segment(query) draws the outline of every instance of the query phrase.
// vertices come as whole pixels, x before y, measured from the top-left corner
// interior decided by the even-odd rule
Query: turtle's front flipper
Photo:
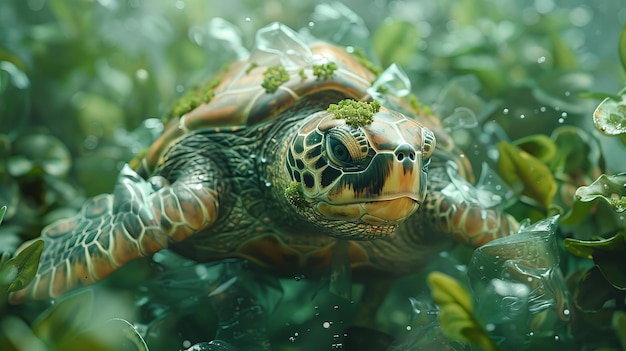
[[[217,194],[200,181],[190,181],[183,177],[170,184],[162,178],[156,177],[149,182],[143,179],[127,165],[120,172],[113,194],[105,194],[94,197],[86,202],[79,213],[72,217],[54,223],[44,229],[41,236],[45,244],[36,278],[28,287],[12,294],[11,299],[15,303],[24,300],[57,297],[69,290],[95,282],[102,279],[129,261],[142,257],[148,256],[161,249],[167,247],[170,240],[181,241],[199,230],[212,224],[217,214]],[[30,244],[26,242],[18,251]]]
[[[409,225],[414,224],[426,235],[441,233],[450,235],[457,241],[471,246],[478,247],[494,239],[516,233],[519,227],[518,222],[511,216],[502,210],[498,203],[491,201],[484,201],[487,194],[481,194],[470,184],[460,178],[453,180],[444,167],[432,169],[429,173],[429,189],[426,201],[420,208],[415,216],[411,218]]]

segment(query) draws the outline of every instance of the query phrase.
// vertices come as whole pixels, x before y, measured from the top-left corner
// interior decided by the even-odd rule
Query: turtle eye
[[[353,161],[347,147],[337,138],[331,135],[329,135],[327,139],[327,153],[330,160],[334,163],[339,166],[347,166],[352,165]]]
[[[354,131],[351,131],[340,128],[330,130],[326,136],[326,153],[329,160],[338,167],[349,167],[357,165],[360,162],[365,159],[369,151],[367,141],[364,136],[358,135],[354,136]]]

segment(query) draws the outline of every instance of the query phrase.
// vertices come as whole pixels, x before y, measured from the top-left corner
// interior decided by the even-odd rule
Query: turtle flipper
[[[195,184],[186,184],[184,179],[178,180],[171,184],[159,177],[146,181],[133,171],[129,166],[125,166],[120,173],[113,194],[103,194],[90,199],[83,206],[80,212],[73,217],[55,222],[44,229],[40,239],[44,240],[45,245],[41,256],[38,274],[29,286],[12,294],[11,299],[14,303],[24,300],[57,297],[69,290],[96,282],[104,278],[121,266],[132,260],[150,255],[159,250],[168,246],[169,240],[180,241],[212,223],[216,217],[217,207],[215,192]],[[18,251],[27,246],[28,241]]]
[[[490,241],[500,237],[507,236],[517,232],[519,225],[515,219],[496,205],[490,206],[480,203],[480,199],[469,199],[468,193],[460,194],[463,192],[475,190],[472,185],[466,182],[459,187],[458,180],[456,188],[447,171],[443,167],[434,169],[429,172],[429,189],[426,201],[411,220],[421,224],[422,231],[430,233],[443,233],[451,235],[456,241],[476,247],[483,245]]]

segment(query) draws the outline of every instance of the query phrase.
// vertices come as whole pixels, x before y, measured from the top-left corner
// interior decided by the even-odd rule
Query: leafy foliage
[[[428,282],[432,292],[433,299],[440,306],[439,319],[440,323],[445,334],[454,340],[470,342],[480,346],[487,351],[499,350],[481,326],[474,316],[472,299],[466,289],[461,286],[455,279],[442,273],[434,272],[428,276]]]

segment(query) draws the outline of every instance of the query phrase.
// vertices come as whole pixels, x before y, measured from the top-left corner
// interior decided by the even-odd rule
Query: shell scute
[[[150,174],[155,167],[163,161],[162,156],[172,142],[189,132],[203,129],[224,127],[249,126],[270,121],[304,96],[324,91],[336,91],[348,98],[359,100],[372,100],[367,91],[376,76],[361,63],[358,58],[348,53],[346,49],[322,42],[318,42],[310,45],[311,56],[308,63],[303,67],[284,67],[290,78],[278,86],[275,92],[268,92],[262,86],[265,71],[273,65],[280,65],[280,59],[255,62],[255,54],[250,59],[231,64],[226,71],[222,72],[208,84],[209,93],[200,88],[201,93],[211,97],[179,116],[174,116],[167,125],[164,132],[147,151],[140,162],[135,163],[136,170],[142,168],[145,173]],[[333,63],[333,69],[325,72],[324,76],[314,75],[315,65]]]

